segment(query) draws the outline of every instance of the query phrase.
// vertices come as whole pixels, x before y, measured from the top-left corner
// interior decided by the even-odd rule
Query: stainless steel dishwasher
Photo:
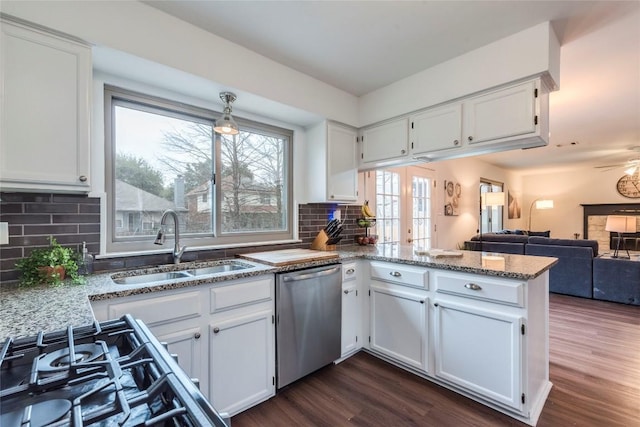
[[[338,264],[277,274],[276,289],[276,329],[277,389],[281,388],[314,371],[338,359],[341,353],[341,265]]]

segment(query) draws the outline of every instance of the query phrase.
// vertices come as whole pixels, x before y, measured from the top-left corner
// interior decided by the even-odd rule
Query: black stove
[[[227,426],[200,392],[192,381],[141,321],[136,321],[129,315],[120,319],[49,333],[40,333],[36,336],[14,340],[10,338],[3,343],[0,352],[0,427],[68,426]]]

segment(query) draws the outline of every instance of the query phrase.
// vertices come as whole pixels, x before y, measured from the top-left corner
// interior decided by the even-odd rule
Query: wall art
[[[444,216],[455,216],[459,215],[460,208],[461,190],[461,184],[451,181],[444,180],[445,197]]]
[[[519,198],[514,194],[509,189],[507,193],[508,195],[508,219],[521,219],[521,207]]]

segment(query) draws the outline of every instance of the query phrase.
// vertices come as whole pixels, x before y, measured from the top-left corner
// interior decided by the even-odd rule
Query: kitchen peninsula
[[[548,270],[557,262],[555,258],[508,255],[488,258],[479,252],[461,251],[461,257],[435,257],[415,254],[413,248],[382,244],[375,247],[354,247],[338,252],[343,265],[357,265],[357,287],[366,298],[360,298],[358,311],[363,314],[353,318],[362,334],[370,336],[370,342],[362,338],[355,350],[364,349],[381,358],[534,426],[551,387],[548,377]],[[87,285],[53,288],[4,288],[0,297],[3,309],[0,318],[0,338],[16,337],[94,322],[92,306],[115,300],[154,298],[178,291],[196,291],[205,285],[213,290],[231,280],[241,283],[263,281],[267,287],[275,273],[316,266],[333,262],[324,260],[283,267],[271,267],[255,263],[252,269],[199,279],[185,278],[140,285],[118,285],[111,278],[115,273],[90,275]],[[146,273],[194,268],[187,263],[148,269]],[[199,263],[198,267],[219,263]],[[343,306],[343,332],[346,320]],[[140,270],[126,274],[140,274]]]

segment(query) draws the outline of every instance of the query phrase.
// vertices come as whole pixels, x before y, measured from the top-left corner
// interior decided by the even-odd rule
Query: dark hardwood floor
[[[361,352],[338,365],[327,367],[280,391],[276,397],[232,418],[232,427],[275,426],[493,426],[521,426],[525,425],[505,415],[400,369],[364,352]],[[537,426],[640,426],[640,307],[550,294],[550,376],[553,386]]]

